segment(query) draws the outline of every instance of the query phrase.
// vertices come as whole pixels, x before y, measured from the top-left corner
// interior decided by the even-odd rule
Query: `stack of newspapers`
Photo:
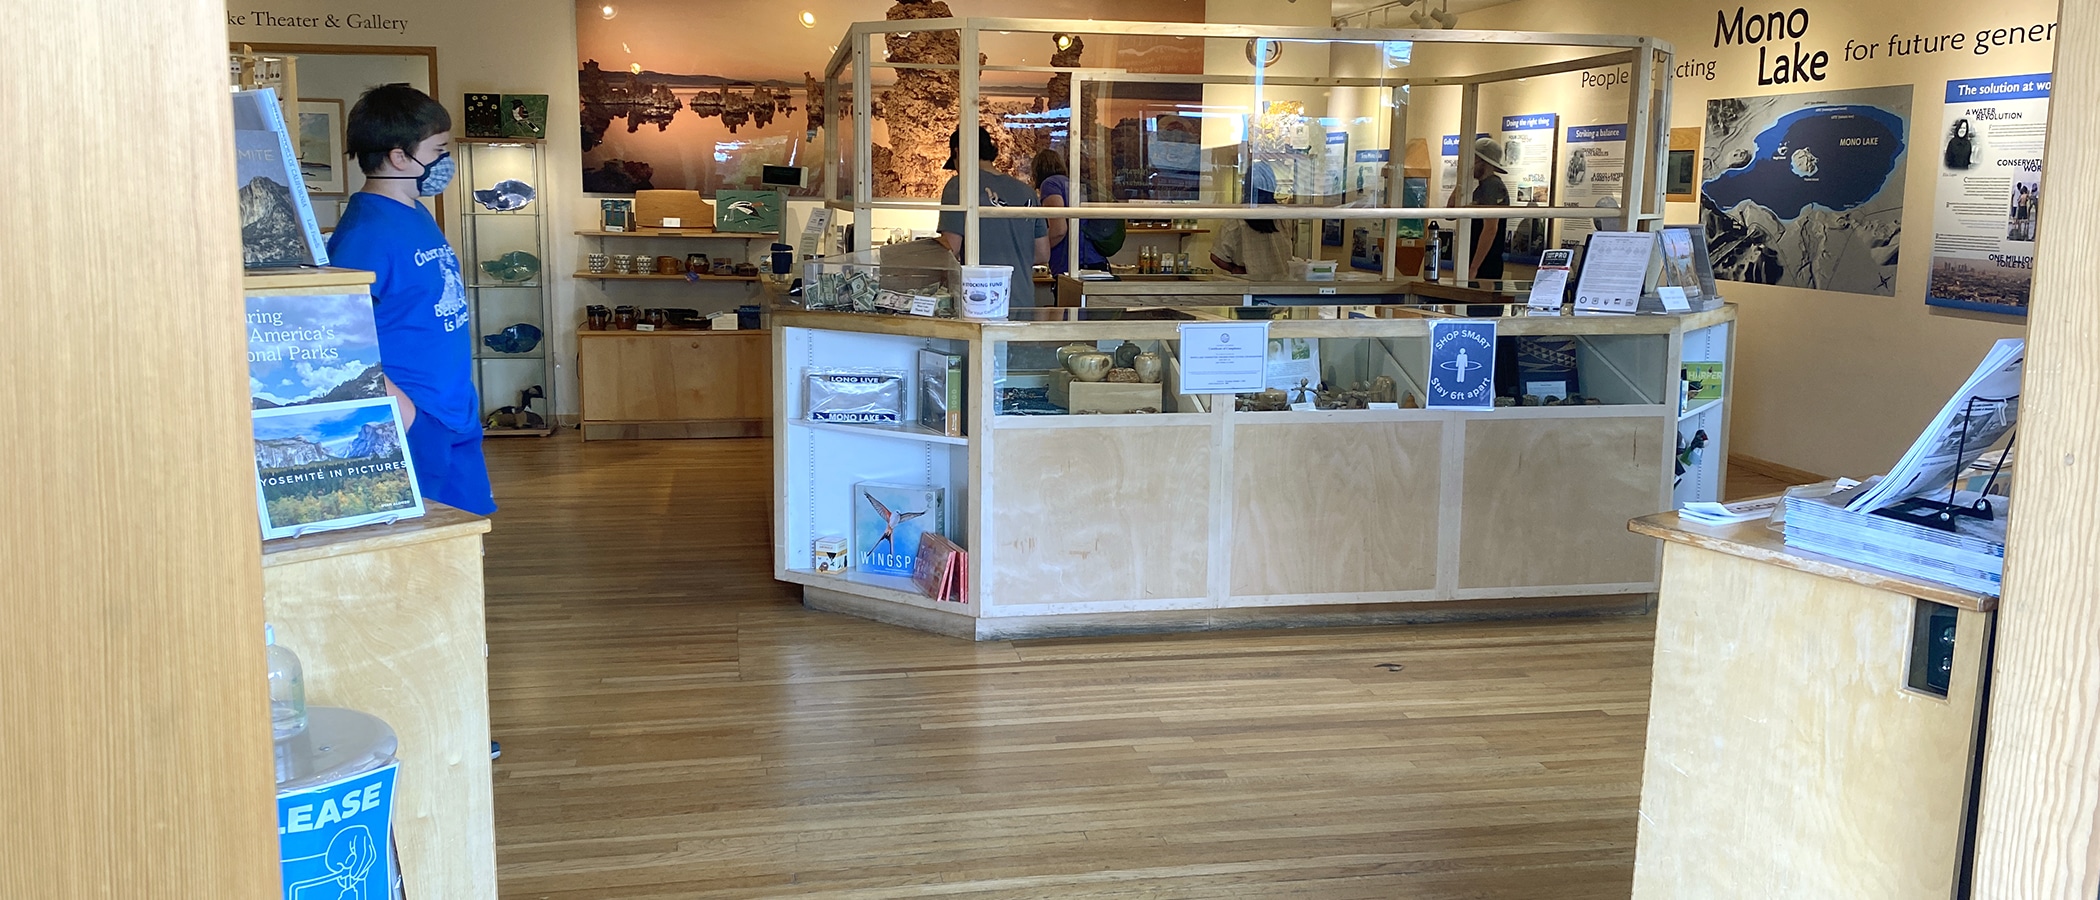
[[[1874,488],[1876,480],[1853,491],[1825,497],[1788,497],[1785,502],[1785,543],[1791,547],[1993,596],[1999,595],[2003,575],[2008,498],[1989,497],[1994,517],[1986,519],[1954,515],[1955,531],[1946,531],[1875,513],[1850,510],[1846,504],[1857,492]],[[1968,505],[1984,498],[1975,492],[1963,491],[1954,494],[1957,505]]]
[[[1787,546],[1996,596],[2002,581],[2009,499],[2002,496],[1985,497],[1972,490],[1953,491],[1956,479],[1994,448],[2008,441],[2016,424],[2024,356],[2023,340],[1999,340],[1956,394],[1946,404],[1889,474],[1826,497],[1788,496],[1783,513]],[[1984,511],[1984,516],[1935,514],[1946,508]]]

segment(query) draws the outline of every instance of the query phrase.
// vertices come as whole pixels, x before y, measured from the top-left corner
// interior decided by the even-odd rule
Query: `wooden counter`
[[[1682,523],[1674,513],[1637,519],[1630,529],[1665,541],[1633,897],[1639,900],[1674,898],[1953,898],[1967,851],[1996,599],[1793,549],[1762,522],[1718,529]],[[1919,628],[1920,614],[1950,610],[1955,624],[1952,668],[1944,697],[1919,687],[1912,647],[1932,641],[1933,631]]]
[[[1725,307],[1678,316],[1515,316],[1498,321],[1500,335],[1568,336],[1597,405],[1481,409],[1382,409],[1237,412],[1232,395],[1189,396],[1178,389],[1178,321],[1110,310],[1033,310],[1027,320],[976,322],[867,314],[776,311],[776,578],[802,585],[807,604],[979,640],[1146,630],[1415,622],[1469,617],[1641,613],[1651,608],[1660,556],[1653,542],[1625,531],[1626,520],[1691,499],[1718,499],[1726,436],[1723,403],[1680,413],[1674,378],[1683,359],[1728,359],[1735,310]],[[931,602],[905,577],[813,571],[812,541],[852,532],[861,481],[921,484],[943,489],[946,533],[970,550],[967,603]],[[966,369],[966,434],[807,421],[803,374],[810,365],[914,372],[928,346],[963,355]],[[1127,339],[1168,359],[1156,414],[1002,415],[996,378],[1017,390],[1049,379],[1050,349],[1076,341],[1112,347]],[[1284,308],[1269,322],[1271,337],[1316,340],[1325,381],[1344,384],[1384,376],[1417,397],[1427,376],[1431,311],[1382,307],[1405,315],[1320,320],[1312,308]],[[1690,427],[1709,431],[1709,453],[1679,482],[1674,473],[1678,437]]]
[[[757,329],[732,331],[671,330],[648,332],[625,330],[579,332],[578,374],[584,439],[671,437],[742,437],[764,435],[771,408],[771,332]]]
[[[279,642],[300,655],[309,704],[357,709],[383,719],[398,733],[400,769],[393,822],[407,897],[494,900],[496,888],[481,536],[491,528],[487,519],[430,501],[426,516],[389,526],[374,526],[265,543],[262,555],[265,615],[276,628]]]

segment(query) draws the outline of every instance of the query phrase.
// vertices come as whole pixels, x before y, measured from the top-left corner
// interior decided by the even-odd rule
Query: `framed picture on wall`
[[[1699,127],[1670,128],[1669,147],[1665,172],[1665,193],[1667,201],[1680,202],[1696,202],[1698,198],[1699,153],[1702,133]]]
[[[346,160],[343,134],[344,104],[340,99],[302,98],[298,103],[298,126],[296,135],[300,169],[309,194],[344,194],[347,190]]]

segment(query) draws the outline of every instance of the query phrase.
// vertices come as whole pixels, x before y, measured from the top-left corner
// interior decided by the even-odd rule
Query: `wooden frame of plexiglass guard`
[[[1606,66],[1626,66],[1630,84],[1621,208],[1638,212],[1600,224],[1624,230],[1653,230],[1662,226],[1672,48],[1655,37],[1467,30],[1368,29],[1009,18],[931,18],[856,23],[849,27],[827,67],[820,108],[833,113],[850,108],[850,140],[841,142],[839,126],[824,129],[825,205],[869,224],[875,210],[963,212],[965,264],[975,264],[981,221],[990,218],[1126,219],[1180,218],[1306,220],[1369,220],[1383,224],[1385,248],[1394,248],[1401,222],[1511,218],[1510,207],[1391,205],[1401,195],[1412,91],[1445,88],[1460,92],[1457,134],[1480,134],[1480,93],[1484,86]],[[1119,200],[1087,196],[1087,183],[1103,173],[1085,171],[1090,146],[1105,139],[1102,127],[1087,125],[1087,100],[1129,85],[1189,85],[1205,90],[1231,88],[1245,101],[1203,113],[1225,119],[1252,116],[1276,97],[1310,91],[1374,93],[1379,99],[1382,144],[1386,154],[1375,202],[1340,206],[1234,203],[1241,179],[1224,182],[1206,173],[1197,200]],[[985,206],[977,202],[979,153],[975,141],[960,141],[955,168],[965,202],[950,206],[927,200],[876,197],[873,132],[877,69],[898,73],[921,70],[958,72],[959,109],[974,109],[1016,78],[1071,75],[1064,110],[1081,109],[1076,128],[1067,114],[1065,155],[1072,161],[1072,198],[1065,208]],[[960,60],[977,60],[985,35],[1038,34],[1046,39],[1138,36],[1246,45],[1250,72],[1181,74],[1070,66],[977,65],[891,61],[876,40],[940,30],[957,34]],[[1329,52],[1330,70],[1325,76],[1271,72],[1272,48],[1307,44]],[[1373,77],[1335,75],[1334,55],[1364,54],[1409,61]],[[1526,219],[1591,219],[1595,208],[1550,205],[1523,208]],[[1251,145],[1242,125],[1233,157],[1241,174],[1253,171]],[[1471,258],[1470,229],[1453,230],[1453,259]],[[1459,196],[1471,196],[1475,184],[1469,164],[1457,167]],[[868,248],[871,226],[854,228],[849,253]],[[1381,277],[1400,278],[1393,252],[1384,252]],[[1066,241],[1070,269],[1078,269],[1078,241]]]

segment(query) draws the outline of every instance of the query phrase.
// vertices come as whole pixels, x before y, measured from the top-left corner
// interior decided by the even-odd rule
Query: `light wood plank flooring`
[[[770,455],[766,441],[578,442],[573,434],[487,443],[501,505],[487,554],[493,731],[506,750],[495,771],[501,889],[505,898],[955,897],[1138,898],[1622,898],[1629,894],[1653,623],[1647,618],[1156,636],[977,644],[801,609],[794,591],[769,579]]]

